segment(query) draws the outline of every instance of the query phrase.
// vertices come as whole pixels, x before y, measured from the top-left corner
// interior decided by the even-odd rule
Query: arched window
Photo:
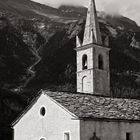
[[[103,57],[104,56],[100,55],[98,57],[98,68],[103,70],[104,68]]]
[[[84,70],[88,68],[87,63],[87,55],[84,54],[82,58],[82,69]]]
[[[87,76],[84,76],[82,79],[82,92],[84,93],[88,93],[89,89],[88,87],[88,83],[89,79],[88,80]]]

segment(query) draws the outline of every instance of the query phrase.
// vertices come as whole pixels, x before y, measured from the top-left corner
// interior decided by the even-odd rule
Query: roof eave
[[[135,123],[140,123],[140,120],[135,119],[137,120],[131,119],[124,119],[110,118],[104,118],[90,117],[79,117],[79,120],[89,121],[92,120],[97,121],[101,121],[114,122],[122,122]]]

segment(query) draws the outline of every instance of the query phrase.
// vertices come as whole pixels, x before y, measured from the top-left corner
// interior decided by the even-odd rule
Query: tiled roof
[[[86,119],[87,118],[107,119],[128,120],[135,121],[140,121],[140,100],[132,99],[113,98],[106,97],[102,97],[86,94],[78,93],[72,94],[74,93],[58,92],[52,92],[44,91],[47,95],[60,104],[64,107],[69,111],[77,116],[77,117]]]

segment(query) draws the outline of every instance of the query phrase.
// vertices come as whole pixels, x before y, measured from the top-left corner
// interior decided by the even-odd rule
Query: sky
[[[140,0],[95,0],[97,10],[100,11],[104,11],[109,14],[114,15],[118,15],[120,14],[127,17],[132,19],[136,21],[139,26],[140,24]],[[78,5],[82,5],[87,7],[88,4],[90,0],[32,0],[34,1],[48,5],[55,7],[59,7],[61,4]]]

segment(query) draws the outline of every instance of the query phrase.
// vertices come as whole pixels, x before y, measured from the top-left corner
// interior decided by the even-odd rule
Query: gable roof
[[[25,109],[16,119],[11,125],[13,126],[18,123],[23,116],[27,113],[38,100],[42,94],[43,93],[44,94],[55,101],[55,102],[60,104],[66,110],[78,117],[80,119],[100,119],[105,120],[103,119],[114,120],[133,121],[140,121],[140,100],[134,99],[110,98],[112,97],[103,97],[90,94],[80,93],[57,92],[56,92],[41,90],[36,97],[34,97],[32,101],[30,103]]]
[[[140,100],[132,99],[113,98],[96,96],[88,94],[76,93],[57,92],[52,92],[44,91],[47,95],[60,104],[64,107],[69,111],[77,116],[77,117],[85,119],[100,119],[123,120],[136,121],[140,121]]]

